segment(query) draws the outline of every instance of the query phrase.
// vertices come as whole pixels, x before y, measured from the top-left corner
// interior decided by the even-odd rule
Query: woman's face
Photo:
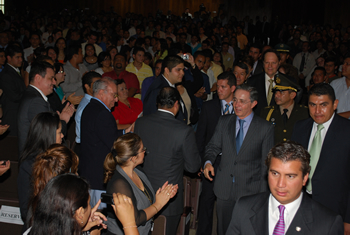
[[[56,142],[57,144],[61,144],[62,143],[62,139],[64,136],[62,132],[62,126],[60,122],[59,127],[56,131]]]
[[[114,58],[117,53],[117,49],[113,48],[110,52],[111,58]]]
[[[6,60],[5,53],[6,52],[0,52],[0,65],[3,66],[4,65]]]
[[[136,154],[136,158],[137,162],[136,160],[137,165],[142,164],[144,162],[144,158],[146,150],[146,149],[141,141],[141,145],[137,155]]]
[[[58,44],[56,44],[58,49],[61,50],[65,49],[66,45],[64,40],[62,39],[61,39],[56,43]]]
[[[95,52],[95,51],[93,46],[87,46],[86,49],[86,53],[85,51],[86,55],[87,56],[93,56]]]
[[[118,87],[118,91],[117,91],[119,99],[119,100],[123,101],[121,100],[126,100],[128,97],[128,90],[125,83],[121,83],[123,84],[119,84]]]
[[[111,61],[110,57],[106,57],[104,61],[102,61],[102,65],[103,67],[107,67],[107,68],[111,66]]]
[[[220,62],[221,59],[219,53],[215,53],[213,57],[213,61],[216,62]]]
[[[50,49],[49,48],[48,55],[48,56],[52,58],[53,62],[54,61],[57,59],[57,55],[55,51],[56,50]]]

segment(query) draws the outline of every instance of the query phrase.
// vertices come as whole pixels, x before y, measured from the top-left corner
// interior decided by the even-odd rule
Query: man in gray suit
[[[240,198],[237,202],[233,211],[232,219],[226,234],[231,235],[236,234],[245,235],[278,234],[295,235],[300,234],[317,235],[321,234],[336,235],[344,235],[344,228],[341,216],[337,214],[313,200],[305,193],[302,192],[302,187],[306,185],[311,167],[310,166],[310,155],[301,145],[291,141],[287,141],[279,144],[271,149],[266,160],[266,164],[268,168],[268,182],[271,193],[267,192]]]
[[[218,234],[221,235],[225,234],[230,221],[233,208],[237,199],[244,196],[267,191],[266,168],[264,161],[269,150],[273,147],[274,139],[274,132],[273,125],[254,114],[253,109],[257,103],[258,95],[256,89],[244,84],[237,87],[234,94],[233,104],[235,115],[229,115],[221,116],[217,125],[213,136],[206,148],[204,170],[205,177],[212,181],[212,176],[216,176],[214,184],[214,192],[217,198]],[[212,164],[219,153],[222,153],[221,161],[215,173]]]
[[[201,161],[195,139],[195,135],[193,129],[175,118],[177,113],[181,107],[180,102],[180,94],[174,87],[165,87],[160,90],[157,100],[158,111],[149,115],[139,118],[136,122],[134,132],[140,136],[144,145],[149,152],[146,157],[143,165],[143,169],[154,189],[157,190],[167,181],[171,184],[179,186],[177,195],[159,212],[167,217],[166,235],[175,235],[183,209],[183,174],[185,170],[191,173],[195,173],[199,170]]]

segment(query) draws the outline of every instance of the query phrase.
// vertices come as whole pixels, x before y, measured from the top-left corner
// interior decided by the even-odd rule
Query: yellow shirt
[[[239,35],[237,35],[237,39],[238,45],[242,51],[243,50],[246,48],[246,47],[248,43],[247,37],[243,34]]]
[[[221,53],[223,58],[223,63],[225,70],[226,72],[228,68],[232,69],[233,68],[233,64],[234,60],[233,55],[231,55],[231,54],[227,52],[226,55],[225,55]]]
[[[126,71],[133,73],[137,76],[138,79],[140,84],[142,84],[143,80],[148,77],[152,77],[153,76],[153,72],[150,66],[149,66],[144,63],[142,65],[141,69],[139,70],[135,67],[133,63],[127,64]],[[141,94],[137,94],[133,97],[141,99]]]
[[[214,76],[217,81],[217,77],[223,72],[223,70],[221,66],[216,64],[213,62],[212,63],[211,68],[214,73]]]

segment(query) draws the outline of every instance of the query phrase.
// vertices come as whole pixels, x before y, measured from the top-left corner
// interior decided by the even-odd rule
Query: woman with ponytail
[[[123,227],[116,217],[111,207],[108,207],[108,218],[107,220],[108,234],[122,234],[127,232],[127,230],[137,226],[140,235],[148,235],[152,225],[153,220],[152,219],[168,202],[168,201],[177,194],[178,185],[168,185],[168,182],[165,182],[162,188],[158,189],[156,193],[154,191],[151,184],[144,173],[135,168],[143,162],[146,151],[146,149],[143,145],[141,138],[137,135],[133,133],[128,133],[118,138],[114,143],[111,152],[107,156],[104,163],[105,173],[105,183],[107,183],[107,194],[120,193],[130,197],[134,206],[136,226],[125,226]]]

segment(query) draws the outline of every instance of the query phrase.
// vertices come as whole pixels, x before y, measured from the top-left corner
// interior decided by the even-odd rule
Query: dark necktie
[[[245,120],[243,120],[239,119],[240,128],[237,134],[236,139],[236,145],[237,155],[242,145],[244,137],[244,131],[243,127]]]
[[[305,53],[303,53],[302,59],[299,69],[300,74],[304,69],[305,61]]]
[[[282,116],[284,125],[286,125],[288,118],[287,114],[288,110],[289,109],[283,109],[284,112],[283,112]]]

